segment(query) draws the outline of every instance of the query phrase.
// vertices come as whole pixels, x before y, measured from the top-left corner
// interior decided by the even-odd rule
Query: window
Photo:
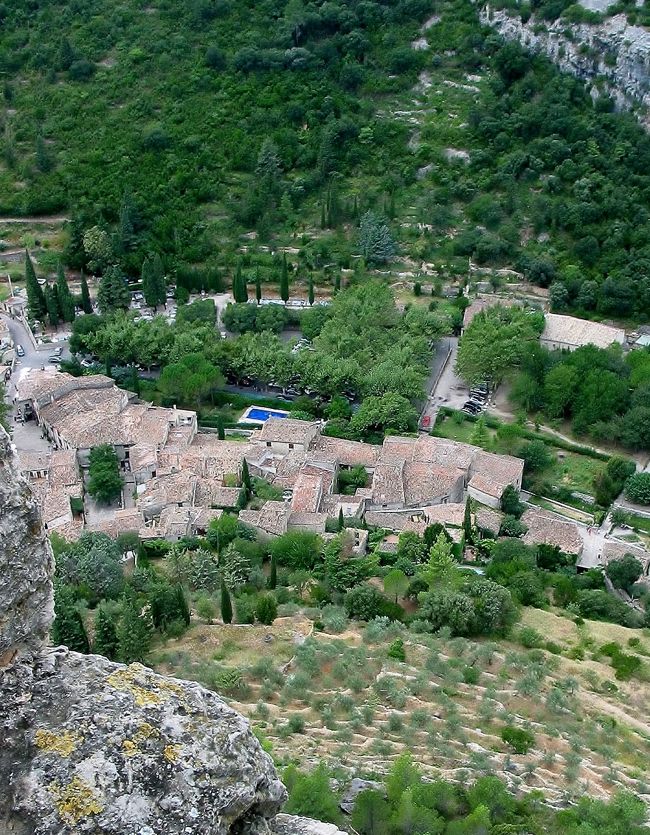
[[[289,443],[289,445],[288,443],[289,449],[294,449],[294,445],[293,443]]]
[[[267,447],[271,447],[271,442],[269,441],[267,441],[266,444]]]

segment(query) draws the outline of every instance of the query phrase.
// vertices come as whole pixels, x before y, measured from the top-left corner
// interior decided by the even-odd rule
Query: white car
[[[15,348],[16,354],[19,357],[24,357],[25,355],[25,351],[23,347],[19,344],[17,344]]]

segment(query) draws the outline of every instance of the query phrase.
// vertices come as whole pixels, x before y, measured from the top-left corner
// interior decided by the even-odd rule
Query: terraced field
[[[363,629],[339,622],[340,634],[312,630],[314,625],[303,613],[278,619],[273,626],[193,626],[180,641],[169,641],[152,659],[159,670],[201,680],[222,692],[230,690],[229,701],[250,719],[280,765],[298,761],[304,769],[324,759],[336,773],[370,777],[382,776],[398,754],[408,749],[427,774],[462,781],[483,773],[496,773],[522,793],[541,788],[551,804],[561,805],[586,791],[604,799],[623,786],[644,795],[648,791],[642,776],[650,750],[650,726],[646,721],[649,691],[644,660],[639,676],[630,682],[616,681],[608,658],[597,651],[605,643],[615,641],[629,653],[631,638],[635,653],[650,654],[650,639],[639,631],[590,621],[580,625],[549,612],[526,610],[518,632],[532,628],[554,642],[553,651],[526,649],[516,642],[495,643],[412,633],[400,626],[376,622]],[[502,729],[513,726],[531,731],[535,742],[526,754],[517,754],[501,738]],[[389,656],[389,648],[397,637],[403,640],[406,659],[400,662]]]

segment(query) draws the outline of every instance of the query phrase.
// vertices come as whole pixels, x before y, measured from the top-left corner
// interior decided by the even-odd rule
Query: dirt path
[[[29,217],[0,217],[0,225],[5,224],[60,224],[68,221],[70,217],[62,215],[53,215],[51,216]]]

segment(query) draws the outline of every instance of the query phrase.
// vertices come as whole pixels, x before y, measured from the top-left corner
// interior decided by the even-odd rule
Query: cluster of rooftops
[[[328,518],[362,522],[397,533],[408,529],[421,534],[429,523],[439,522],[460,531],[466,498],[473,497],[476,524],[497,534],[501,519],[500,498],[507,485],[521,489],[524,461],[515,457],[487,452],[477,447],[423,434],[415,437],[387,436],[382,446],[325,436],[321,423],[272,417],[245,439],[219,440],[215,434],[199,432],[196,412],[142,403],[103,374],[76,378],[53,369],[31,369],[17,382],[16,395],[18,409],[28,405],[53,449],[48,453],[20,453],[21,470],[29,477],[39,501],[47,529],[73,541],[85,530],[102,531],[111,535],[134,531],[142,538],[165,538],[172,541],[206,532],[211,520],[238,505],[244,458],[251,474],[277,487],[282,500],[264,502],[258,509],[240,510],[239,518],[265,536],[277,536],[291,530],[304,530],[326,535]],[[129,505],[87,520],[83,512],[83,473],[92,447],[110,443],[116,452],[125,481],[124,493],[134,496]],[[531,507],[524,515],[527,541],[554,544],[568,553],[579,554],[583,544],[577,526],[541,509]],[[365,471],[365,483],[349,494],[339,490],[339,475],[352,467]],[[357,529],[357,546],[364,547],[366,533]]]

